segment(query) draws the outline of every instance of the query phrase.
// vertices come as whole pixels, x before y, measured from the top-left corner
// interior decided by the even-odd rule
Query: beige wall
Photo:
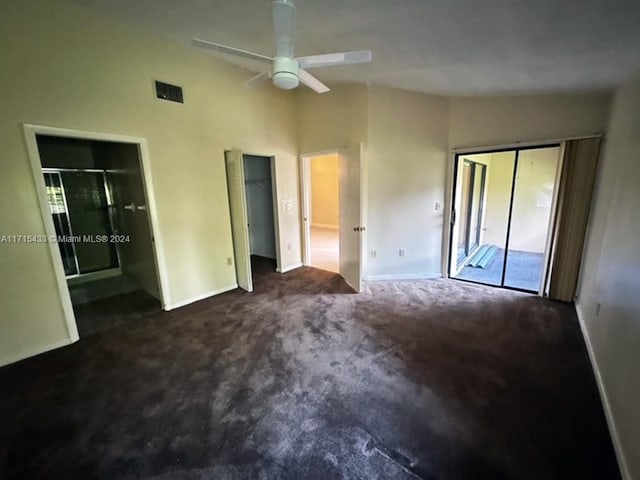
[[[449,144],[451,148],[477,147],[510,144],[521,141],[531,141],[555,139],[571,136],[588,135],[604,132],[611,99],[609,95],[584,94],[586,95],[547,95],[488,97],[457,97],[450,100],[450,121]]]
[[[6,93],[0,114],[0,139],[3,173],[0,177],[0,213],[2,234],[41,234],[45,233],[32,177],[21,122],[144,137],[148,140],[152,176],[169,282],[169,304],[185,302],[235,285],[234,266],[227,266],[227,257],[233,257],[223,155],[223,150],[236,146],[251,152],[276,156],[280,236],[286,244],[282,254],[282,267],[299,263],[301,254],[294,95],[268,87],[252,91],[243,87],[248,73],[193,49],[140,33],[66,3],[41,0],[28,0],[6,4],[0,17],[1,54],[0,89]],[[0,275],[3,279],[0,294],[0,365],[62,343],[68,337],[48,246],[41,244],[0,244]],[[156,100],[151,88],[154,78],[184,86],[185,105]],[[292,202],[289,212],[284,207],[285,202]]]
[[[640,160],[640,79],[621,88],[615,95],[608,132],[601,157],[576,303],[603,393],[610,423],[615,433],[614,442],[624,465],[626,479],[640,478],[640,411],[637,406],[640,395],[640,364],[637,359],[640,342],[640,227],[638,208],[640,201]]]
[[[368,88],[362,85],[337,84],[332,86],[330,92],[320,95],[306,88],[299,88],[295,93],[297,100],[296,108],[298,131],[298,146],[301,154],[318,153],[357,145],[361,142],[367,142]]]
[[[411,275],[439,276],[441,269],[442,235],[445,174],[447,155],[448,115],[448,103],[445,98],[380,87],[369,87],[368,144],[367,152],[368,170],[368,256],[371,250],[376,250],[376,258],[368,258],[368,276],[375,277]],[[399,249],[404,249],[405,256],[399,256]],[[436,202],[440,208],[436,211]]]
[[[311,224],[317,226],[333,228],[338,228],[339,222],[339,158],[337,154],[331,154],[312,157],[310,161],[311,165],[310,171],[311,181]]]

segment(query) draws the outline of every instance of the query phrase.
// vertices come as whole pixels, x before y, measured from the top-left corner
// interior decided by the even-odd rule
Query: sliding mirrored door
[[[551,215],[559,157],[559,147],[545,148],[523,150],[519,152],[517,170],[514,184],[508,244],[508,251],[505,268],[504,286],[529,291],[539,291],[543,272],[548,229]]]
[[[560,149],[558,145],[458,155],[456,161],[450,245],[451,249],[449,277],[489,285],[538,292],[541,283],[551,209]]]
[[[54,224],[65,271],[67,277],[107,270],[119,267],[119,259],[116,244],[110,240],[114,233],[113,220],[110,211],[112,204],[105,172],[100,170],[60,169],[45,169],[43,173],[47,190],[50,209]]]

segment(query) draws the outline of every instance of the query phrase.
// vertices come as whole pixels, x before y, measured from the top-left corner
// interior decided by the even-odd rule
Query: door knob
[[[355,226],[357,227],[353,227],[353,231],[356,232],[363,232],[367,229],[365,227],[361,227]]]

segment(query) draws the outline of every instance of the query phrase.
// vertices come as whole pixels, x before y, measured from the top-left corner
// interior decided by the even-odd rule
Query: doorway
[[[300,155],[303,245],[303,264],[337,272],[355,292],[360,292],[363,287],[364,254],[366,241],[366,192],[362,185],[366,185],[366,163],[363,153],[363,146],[361,143],[352,147]],[[321,207],[322,211],[314,210],[314,205]]]
[[[337,153],[309,157],[309,185],[310,189],[308,211],[309,209],[309,252],[308,265],[335,273],[339,273],[339,157]]]
[[[57,274],[59,286],[71,337],[92,335],[139,319],[162,310],[164,297],[159,276],[152,224],[150,214],[152,207],[148,201],[142,163],[141,144],[118,140],[128,138],[43,127],[25,126],[33,169],[49,244]]]
[[[247,208],[247,226],[248,224],[250,262],[253,282],[254,282],[277,270],[276,237],[274,206],[274,197],[271,166],[271,158],[257,155],[243,155],[243,163],[245,190],[245,196]]]
[[[456,155],[450,241],[449,276],[455,279],[535,293],[541,292],[550,244],[550,226],[552,222],[559,170],[561,149],[559,144]]]
[[[238,149],[225,151],[225,160],[235,267],[238,287],[252,293],[254,280],[259,280],[274,271],[281,271],[277,202],[277,186],[275,157],[247,154]]]

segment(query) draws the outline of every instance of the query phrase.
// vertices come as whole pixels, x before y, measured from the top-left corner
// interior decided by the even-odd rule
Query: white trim
[[[279,273],[286,273],[288,272],[304,266],[302,262],[298,262],[298,263],[293,264],[283,268],[282,268],[276,271]]]
[[[597,133],[590,135],[567,137],[552,139],[525,141],[517,141],[513,143],[486,146],[468,147],[459,147],[451,148],[449,152],[456,154],[462,154],[483,153],[487,150],[513,149],[530,147],[540,145],[560,143],[572,140],[577,140],[603,137],[603,133]]]
[[[40,214],[47,237],[56,236],[55,226],[49,208],[45,182],[42,172],[42,165],[38,148],[36,134],[41,131],[38,127],[25,124],[24,129],[25,139],[31,166],[34,185],[38,198],[40,209]],[[56,242],[47,242],[49,249],[49,256],[54,269],[56,280],[58,287],[58,294],[65,319],[69,343],[77,341],[79,337],[78,331],[63,264],[63,262]],[[41,353],[38,348],[34,352]]]
[[[72,344],[79,340],[79,338],[73,339],[65,339],[49,344],[25,351],[19,353],[14,356],[10,357],[5,357],[0,360],[0,367],[14,363],[28,358],[34,356],[42,354],[47,352],[53,350]]]
[[[607,423],[612,440],[615,452],[622,475],[623,480],[631,480],[631,475],[625,457],[614,420],[609,401],[595,354],[589,334],[584,321],[584,316],[580,304],[576,301],[575,307],[580,326],[586,345],[589,357],[596,381]]]
[[[312,222],[311,227],[335,230],[338,230],[339,226],[334,224],[314,223],[313,224]]]
[[[151,172],[147,140],[142,137],[129,136],[117,134],[87,131],[30,124],[24,123],[23,128],[32,170],[33,178],[40,205],[40,211],[44,224],[45,232],[48,236],[55,235],[55,227],[49,211],[46,189],[42,172],[42,165],[37,140],[37,134],[61,137],[132,144],[137,145],[144,191],[147,202],[147,209],[150,227],[153,237],[152,246],[160,291],[161,301],[163,308],[170,302],[169,284],[162,240],[159,229],[159,224]],[[60,254],[55,243],[48,242],[52,262],[56,276],[60,298],[66,321],[70,340],[74,341],[78,339],[77,327]]]
[[[238,288],[238,284],[234,282],[234,284],[215,290],[180,301],[174,303],[166,306],[164,308],[165,311],[169,311],[212,297],[216,295],[230,291]]]
[[[275,238],[274,238],[276,250],[276,270],[279,268],[282,262],[282,246],[280,230],[280,211],[279,213],[280,198],[278,194],[278,190],[277,179],[278,179],[277,170],[276,156],[269,157],[270,162],[270,166],[272,194],[272,209],[274,218]],[[244,166],[244,158],[243,160],[243,168]]]
[[[371,275],[366,276],[366,281],[373,281],[396,280],[413,280],[436,279],[443,278],[442,273],[407,273],[405,274],[393,274]]]

